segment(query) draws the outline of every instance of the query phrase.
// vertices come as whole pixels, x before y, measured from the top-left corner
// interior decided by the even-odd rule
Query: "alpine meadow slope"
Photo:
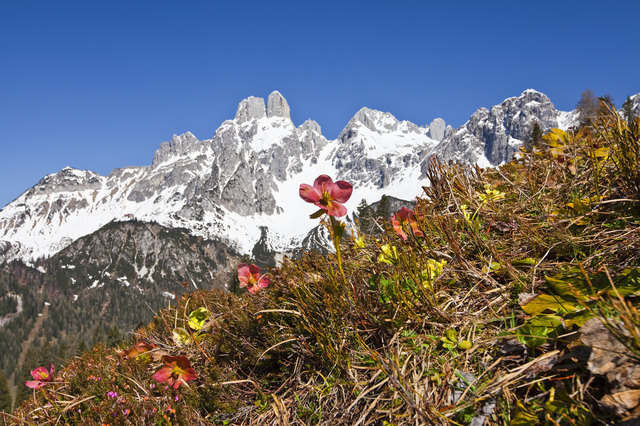
[[[640,117],[620,117],[611,105],[601,101],[597,114],[567,132],[556,128],[537,138],[509,162],[495,168],[482,168],[430,158],[425,173],[431,183],[413,205],[375,221],[374,233],[345,234],[345,203],[357,188],[321,174],[312,185],[302,181],[297,195],[308,204],[298,210],[297,221],[320,223],[336,248],[332,253],[307,252],[266,271],[255,265],[236,263],[238,281],[249,291],[201,290],[183,294],[117,348],[96,345],[62,366],[52,357],[42,357],[23,381],[30,398],[4,420],[14,423],[225,424],[270,425],[296,424],[411,425],[636,425],[640,418]],[[144,224],[130,251],[138,245],[149,247]],[[395,201],[384,197],[375,210],[383,211]],[[23,310],[33,304],[25,295]],[[357,210],[374,209],[362,202]],[[505,130],[517,124],[503,121]]]

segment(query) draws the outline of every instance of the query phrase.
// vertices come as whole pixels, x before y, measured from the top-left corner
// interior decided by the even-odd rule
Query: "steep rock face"
[[[130,222],[111,222],[94,233],[77,240],[54,256],[51,262],[44,262],[45,269],[51,269],[56,265],[73,265],[70,275],[74,277],[74,291],[78,294],[101,284],[116,281],[125,287],[135,286],[131,289],[142,294],[150,291],[157,292],[179,290],[180,283],[186,280],[195,288],[218,288],[227,289],[232,278],[235,261],[239,260],[239,255],[221,243],[190,236],[188,230],[167,228],[154,223]]]
[[[447,127],[445,121],[441,118],[435,118],[429,125],[428,135],[430,138],[439,142],[445,138],[445,134]]]
[[[249,120],[263,118],[266,114],[266,107],[265,109],[264,99],[251,96],[241,101],[237,109],[235,119],[238,123],[242,123]]]
[[[322,134],[320,125],[311,119],[296,127],[290,118],[290,107],[280,92],[271,93],[265,106],[264,98],[252,97],[240,101],[234,119],[223,122],[211,139],[199,140],[189,131],[161,144],[150,166],[116,169],[107,176],[69,168],[47,176],[0,211],[0,260],[22,259],[27,260],[50,256],[84,235],[90,234],[113,220],[133,219],[157,222],[166,227],[186,228],[195,235],[218,239],[243,253],[249,253],[262,236],[262,227],[268,227],[268,243],[274,251],[287,251],[300,245],[314,223],[305,219],[304,209],[308,207],[297,195],[300,183],[312,183],[318,175],[325,174],[351,182],[356,190],[346,206],[352,212],[362,199],[379,199],[383,193],[402,199],[413,199],[427,182],[423,171],[429,156],[437,155],[445,159],[485,165],[497,164],[508,160],[528,133],[534,121],[538,121],[545,131],[553,127],[568,128],[575,120],[575,112],[568,113],[557,111],[546,96],[528,89],[521,96],[508,99],[491,109],[481,108],[460,128],[454,131],[441,119],[434,119],[428,128],[399,120],[389,113],[362,107],[349,121],[336,140],[327,140]],[[640,96],[635,95],[635,103],[640,105]]]
[[[437,147],[437,154],[445,158],[454,159],[464,162],[475,162],[478,158],[486,159],[487,165],[497,165],[508,161],[518,149],[524,139],[528,137],[534,122],[538,122],[544,132],[548,131],[552,128],[560,126],[562,120],[565,116],[557,111],[547,96],[534,90],[526,90],[518,97],[509,98],[490,109],[480,108],[471,116],[469,121]]]
[[[289,106],[287,102],[284,98],[278,91],[274,91],[269,95],[267,105],[267,117],[271,118],[274,117],[281,117],[290,120],[290,110]]]

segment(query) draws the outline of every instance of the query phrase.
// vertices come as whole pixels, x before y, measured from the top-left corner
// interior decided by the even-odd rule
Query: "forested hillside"
[[[97,232],[79,240],[51,258],[39,261],[30,267],[20,262],[13,262],[0,269],[0,294],[6,294],[0,301],[0,364],[11,385],[17,382],[17,402],[25,398],[30,392],[22,385],[29,376],[29,371],[48,360],[54,360],[57,365],[64,364],[67,359],[100,342],[110,346],[125,339],[132,330],[148,322],[158,310],[169,305],[176,297],[189,290],[208,288],[228,289],[234,282],[233,266],[240,257],[222,244],[190,236],[185,230],[164,228],[156,224],[131,221],[110,223]]]

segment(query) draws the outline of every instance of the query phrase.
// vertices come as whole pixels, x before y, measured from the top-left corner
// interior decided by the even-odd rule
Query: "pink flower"
[[[240,287],[247,287],[248,291],[253,294],[257,293],[262,288],[268,287],[270,283],[270,278],[262,274],[261,273],[261,269],[257,266],[253,264],[250,265],[243,263],[238,265],[237,272],[238,270],[238,278],[240,282]]]
[[[34,389],[40,388],[44,386],[53,379],[54,367],[51,363],[48,370],[44,367],[39,367],[31,371],[31,375],[36,380],[32,381],[26,381],[25,384],[28,387]]]
[[[184,356],[168,356],[166,355],[161,358],[165,365],[159,369],[152,377],[161,383],[166,382],[175,389],[179,387],[182,383],[186,383],[186,381],[196,379],[197,375],[194,369],[190,365],[189,359]]]
[[[424,237],[424,233],[420,230],[419,225],[416,220],[416,214],[411,210],[403,206],[401,210],[392,215],[391,220],[394,231],[400,236],[403,241],[406,241],[408,237],[407,230],[417,237]]]
[[[301,198],[307,202],[314,204],[331,216],[339,217],[347,215],[347,211],[345,206],[341,204],[348,201],[352,193],[353,189],[352,185],[345,181],[338,181],[334,183],[331,177],[324,175],[320,175],[314,182],[313,186],[306,184],[300,184],[299,194]],[[315,213],[312,217],[317,217]]]

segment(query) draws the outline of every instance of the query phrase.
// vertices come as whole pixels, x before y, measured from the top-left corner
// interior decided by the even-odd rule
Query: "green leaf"
[[[586,281],[582,272],[579,268],[573,268],[566,272],[553,275],[548,275],[544,277],[547,282],[556,293],[566,298],[570,299],[587,300],[589,295],[593,295],[595,289],[591,289]]]
[[[488,265],[484,265],[482,268],[482,272],[487,273],[501,270],[502,266],[499,262],[492,262]]]
[[[529,258],[520,259],[512,261],[512,265],[517,266],[533,266],[537,263],[535,259],[529,257]]]
[[[173,340],[178,346],[182,346],[191,342],[191,338],[188,332],[185,330],[181,328],[175,328],[173,331],[172,336]]]
[[[473,345],[470,341],[466,340],[461,340],[463,341],[458,342],[457,346],[458,348],[463,350],[467,350],[471,349]]]
[[[578,307],[577,303],[575,301],[569,301],[558,296],[544,294],[540,294],[521,307],[523,311],[532,316],[541,314],[547,311],[553,313],[562,314],[575,311]]]
[[[588,310],[584,309],[579,311],[569,313],[563,316],[564,324],[565,327],[568,328],[572,327],[574,325],[581,327],[590,319],[595,316]]]
[[[445,331],[445,335],[448,340],[452,342],[457,342],[457,333],[455,329],[448,329]]]
[[[537,315],[528,320],[526,323],[517,330],[517,339],[524,344],[532,348],[533,348],[545,343],[548,339],[557,337],[559,329],[563,328],[563,321],[562,317],[555,315]]]
[[[309,216],[311,219],[315,219],[321,217],[324,213],[325,215],[326,211],[322,209],[319,209],[319,210]]]
[[[585,278],[583,272],[578,268],[572,268],[571,270],[553,275],[546,275],[545,279],[555,292],[567,299],[576,299],[583,302],[589,300],[589,296],[593,296],[597,293],[606,290],[611,294],[616,295],[605,272],[601,272],[590,276],[591,286]],[[640,293],[640,270],[636,268],[627,268],[613,279],[615,285],[621,296],[626,296]]]
[[[333,217],[331,219],[332,225],[337,242],[341,241],[344,235],[345,230],[346,226],[346,223],[342,222],[343,221],[333,219]]]
[[[640,272],[637,268],[633,269],[627,268],[622,273],[618,275],[614,281],[614,284],[621,296],[633,295],[640,293]],[[609,290],[609,294],[615,295],[615,291],[613,289]]]
[[[538,421],[538,417],[533,410],[526,407],[521,401],[517,401],[514,415],[510,423],[510,426],[532,426],[536,425]]]
[[[204,307],[200,307],[189,314],[188,326],[192,329],[197,331],[202,329],[204,322],[209,318],[210,314],[208,310]]]

